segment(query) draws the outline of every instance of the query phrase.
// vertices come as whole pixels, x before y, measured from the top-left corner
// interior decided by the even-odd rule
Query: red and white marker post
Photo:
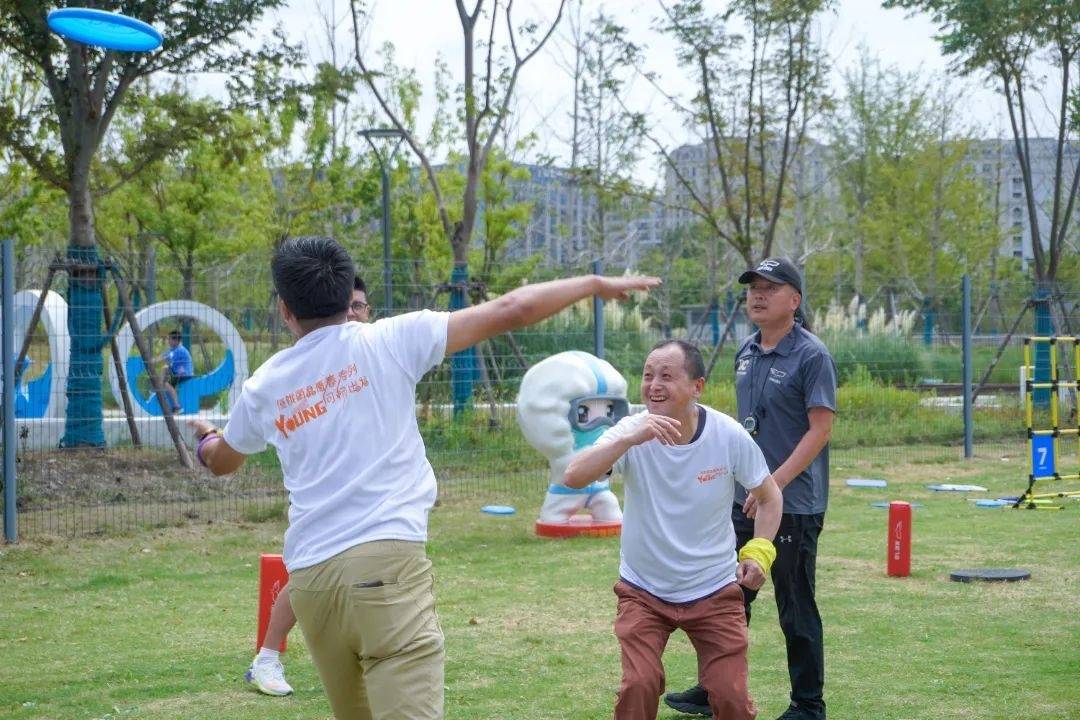
[[[894,577],[910,577],[911,559],[912,509],[908,502],[900,501],[894,501],[889,503],[887,547],[887,575]]]
[[[257,632],[256,653],[261,649],[268,628],[272,607],[278,595],[288,582],[288,573],[284,564],[282,554],[260,554],[259,577],[258,628]],[[278,650],[283,653],[286,649],[286,639],[283,638]]]

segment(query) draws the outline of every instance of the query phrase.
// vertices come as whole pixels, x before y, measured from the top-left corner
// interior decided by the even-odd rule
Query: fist
[[[736,572],[736,579],[739,584],[751,590],[759,590],[763,585],[765,581],[765,574],[761,567],[757,562],[748,559],[739,563]]]

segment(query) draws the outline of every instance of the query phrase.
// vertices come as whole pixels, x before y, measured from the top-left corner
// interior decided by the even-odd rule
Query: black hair
[[[684,355],[684,367],[691,380],[695,380],[699,378],[705,378],[705,363],[701,352],[695,344],[679,339],[664,339],[655,344],[651,349],[650,353],[656,350],[672,345],[679,347],[682,351]]]
[[[354,276],[353,291],[358,291],[367,294],[366,286],[364,281],[359,274]]]
[[[303,236],[285,240],[275,251],[271,264],[273,280],[276,291],[290,311],[299,320],[322,319],[345,313],[350,302],[355,273],[353,262],[343,247],[331,238],[319,236]]]
[[[178,340],[182,340],[182,333],[180,329],[175,329],[168,332],[168,337],[171,341],[173,339]]]

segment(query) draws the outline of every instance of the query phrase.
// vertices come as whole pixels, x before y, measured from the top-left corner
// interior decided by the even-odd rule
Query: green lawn
[[[963,464],[950,449],[882,448],[855,461],[841,454],[834,461],[833,497],[820,547],[818,585],[827,641],[827,698],[832,719],[1075,718],[1080,707],[1080,556],[1080,504],[1055,512],[977,509],[961,496],[931,494],[923,485],[932,482],[977,482],[998,493],[1019,491],[1025,471],[1023,455],[992,455]],[[330,713],[299,633],[294,633],[286,659],[287,676],[298,692],[291,699],[259,697],[240,678],[253,653],[258,554],[280,548],[281,521],[263,523],[191,525],[120,537],[32,542],[0,548],[0,718],[326,718]],[[619,677],[617,646],[612,633],[618,540],[539,541],[530,530],[542,496],[504,491],[467,500],[454,496],[433,512],[430,551],[437,569],[440,617],[447,637],[447,718],[609,718]],[[764,720],[773,720],[786,706],[786,669],[772,600],[767,591],[760,597],[751,636],[751,684]],[[904,580],[884,576],[885,511],[869,507],[870,501],[900,498],[926,503],[915,512],[913,576]],[[948,570],[974,566],[1022,566],[1033,571],[1031,582],[1006,585],[948,583]],[[694,658],[685,636],[676,633],[665,657],[670,688],[681,689],[693,679]],[[891,484],[887,491],[847,489],[844,477],[885,477]],[[516,503],[520,513],[507,519],[481,515],[477,507],[490,502]],[[664,708],[660,718],[678,717]]]

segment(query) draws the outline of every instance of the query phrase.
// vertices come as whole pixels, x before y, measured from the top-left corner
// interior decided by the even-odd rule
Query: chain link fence
[[[288,507],[275,454],[271,451],[250,458],[240,473],[219,479],[183,462],[192,439],[184,421],[197,416],[223,425],[244,378],[293,340],[278,315],[266,256],[199,265],[127,256],[113,262],[117,272],[91,278],[62,269],[52,272],[40,256],[25,251],[16,264],[15,358],[27,337],[25,358],[16,368],[17,510],[21,537],[125,532],[174,524],[266,519],[282,515]],[[834,464],[849,464],[891,448],[890,456],[910,460],[963,456],[960,285],[939,288],[936,301],[925,306],[880,294],[862,306],[845,290],[829,303],[814,299],[813,327],[834,353],[840,374],[839,410],[832,443]],[[563,350],[597,351],[593,306],[587,301],[539,325],[480,344],[474,354],[471,403],[456,407],[449,360],[423,378],[417,393],[417,417],[443,497],[483,501],[535,492],[538,503],[547,482],[547,461],[525,442],[515,423],[515,400],[521,376],[536,361]],[[637,380],[645,353],[661,337],[681,337],[701,344],[712,371],[703,401],[734,415],[733,360],[739,341],[752,330],[744,315],[734,273],[715,292],[673,276],[652,297],[603,308],[602,354],[628,379],[630,403],[638,403]],[[1007,286],[974,298],[973,377],[981,385],[974,407],[975,452],[980,455],[1024,453],[1026,440],[1021,389],[1022,338],[1037,331],[1031,286]],[[455,291],[474,303],[502,294],[523,282],[588,272],[592,266],[546,268],[540,263],[487,267],[478,262],[470,281],[452,285],[450,263],[393,262],[390,289],[387,294],[382,262],[356,253],[375,318],[422,308],[447,308]],[[1080,288],[1064,286],[1053,293],[1050,319],[1061,332],[1080,328]],[[170,373],[170,354],[179,346],[191,359],[190,375]],[[1063,393],[1063,413],[1075,423],[1075,393]],[[48,276],[53,280],[32,333],[28,333]],[[171,432],[162,403],[175,411],[177,433]],[[99,447],[76,446],[88,435],[100,434]],[[1074,377],[1076,368],[1063,367],[1061,377]]]

